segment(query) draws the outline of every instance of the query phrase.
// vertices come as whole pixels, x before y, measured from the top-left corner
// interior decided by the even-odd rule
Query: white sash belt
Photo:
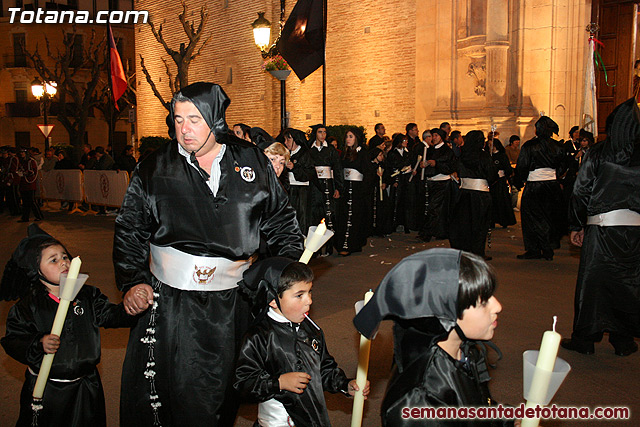
[[[587,217],[587,225],[608,226],[640,226],[640,213],[627,209],[621,209]]]
[[[316,169],[317,177],[320,179],[332,179],[333,177],[333,172],[330,166],[316,166],[315,169]]]
[[[243,272],[252,264],[249,260],[234,261],[221,257],[194,256],[171,247],[162,247],[151,244],[150,247],[151,251],[150,270],[155,277],[162,282],[174,288],[192,291],[221,291],[237,287],[237,282],[241,280]]]
[[[73,383],[78,381],[82,379],[84,377],[80,377],[73,379],[58,379],[49,377],[47,380],[55,382],[64,383]],[[28,367],[28,370],[30,374],[36,377],[38,376],[38,374],[34,372],[31,368],[32,367]]]
[[[556,173],[555,169],[549,168],[539,168],[529,172],[528,176],[527,181],[549,181],[556,180]]]
[[[296,180],[293,172],[288,172],[289,182],[290,185],[303,186],[309,186],[309,182],[308,181],[304,182],[298,181]]]
[[[489,192],[489,188],[487,180],[483,179],[469,178],[461,178],[462,183],[460,188],[464,189],[480,191],[485,192]]]
[[[356,169],[348,168],[344,168],[344,179],[348,181],[363,181],[364,175],[357,170]]]
[[[436,176],[426,178],[430,181],[444,181],[449,180],[451,179],[450,175],[441,174],[437,174]]]

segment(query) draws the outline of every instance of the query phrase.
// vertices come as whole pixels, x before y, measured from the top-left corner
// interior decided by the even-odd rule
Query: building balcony
[[[31,63],[25,55],[3,54],[2,57],[2,63],[4,66],[4,68],[33,68]]]

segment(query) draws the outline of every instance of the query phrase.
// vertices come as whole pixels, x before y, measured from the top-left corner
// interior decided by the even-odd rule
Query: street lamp
[[[260,50],[263,58],[270,58],[279,55],[277,47],[277,43],[280,37],[284,23],[284,12],[285,0],[280,1],[281,6],[279,28],[278,36],[272,45],[269,48],[271,28],[271,23],[264,16],[265,12],[258,12],[258,18],[251,24],[253,28],[254,38],[255,43]],[[272,76],[280,81],[281,89],[281,132],[288,127],[288,122],[286,116],[286,80],[291,71],[289,70],[272,70],[269,71]]]
[[[252,24],[255,44],[259,47],[262,53],[263,58],[265,58],[270,54],[267,51],[270,41],[271,23],[264,16],[265,12],[258,12],[258,17]]]
[[[45,82],[44,84],[37,78],[32,82],[31,87],[32,93],[35,98],[39,100],[42,99],[43,105],[43,109],[44,123],[45,127],[49,124],[47,122],[48,104],[49,98],[53,97],[57,92],[57,83],[53,82]],[[45,135],[45,151],[49,149],[49,137]],[[48,132],[47,127],[44,132]]]

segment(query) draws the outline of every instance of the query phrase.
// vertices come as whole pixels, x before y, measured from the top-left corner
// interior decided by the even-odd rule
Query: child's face
[[[49,281],[58,285],[60,281],[60,274],[68,273],[70,264],[69,257],[61,245],[52,245],[42,250],[40,265],[40,273]]]
[[[497,327],[497,318],[502,309],[500,302],[493,296],[483,303],[479,298],[475,305],[464,310],[462,314],[462,319],[458,319],[458,324],[468,339],[475,340],[489,340],[493,337],[495,328]]]
[[[304,315],[308,312],[312,302],[311,290],[313,285],[312,282],[295,282],[292,287],[285,291],[279,299],[280,304],[280,308],[279,310],[275,300],[271,301],[270,306],[277,312],[285,317],[290,321],[294,323],[301,323],[304,319]]]

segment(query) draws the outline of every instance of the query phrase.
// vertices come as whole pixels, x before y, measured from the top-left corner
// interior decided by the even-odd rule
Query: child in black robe
[[[328,352],[322,330],[306,316],[312,302],[311,293],[313,274],[310,268],[304,264],[285,258],[269,258],[254,265],[244,273],[240,288],[250,295],[255,304],[256,324],[248,331],[242,346],[237,364],[234,388],[247,398],[260,402],[256,425],[265,427],[286,425],[328,427],[330,424],[323,391],[340,392],[348,396],[353,395],[358,389],[355,380],[349,380]],[[368,381],[363,393],[366,397],[369,391]]]
[[[497,325],[497,317],[502,307],[494,295],[496,280],[492,269],[478,255],[451,249],[437,248],[414,254],[404,259],[388,273],[376,290],[374,295],[354,319],[355,326],[365,337],[374,338],[379,324],[384,319],[394,319],[394,367],[381,408],[382,425],[386,427],[410,425],[431,426],[513,426],[513,420],[472,420],[412,419],[406,408],[473,407],[495,406],[487,385],[489,379],[484,352],[477,342],[491,340]]]
[[[95,287],[84,285],[79,292],[69,308],[61,337],[50,333],[58,306],[60,274],[68,272],[70,263],[68,252],[62,244],[33,224],[28,228],[28,237],[21,241],[5,268],[0,289],[0,299],[5,300],[21,299],[9,310],[6,326],[6,334],[0,341],[8,355],[27,366],[24,383],[20,398],[20,414],[16,426],[31,426],[35,415],[31,405],[33,391],[44,354],[56,353],[44,391],[41,408],[37,414],[37,426],[88,426],[97,427],[106,425],[104,393],[97,368],[101,351],[99,327],[117,327],[130,326],[135,319],[126,314],[122,304],[113,304]]]

